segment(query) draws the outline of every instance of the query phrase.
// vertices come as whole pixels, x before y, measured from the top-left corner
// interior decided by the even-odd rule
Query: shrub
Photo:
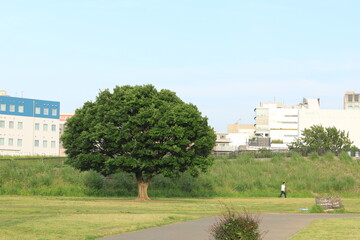
[[[262,234],[259,230],[259,226],[260,220],[258,216],[253,215],[249,214],[249,212],[245,210],[241,213],[227,207],[226,206],[226,211],[215,224],[210,227],[211,234],[215,240],[257,240],[262,239]]]
[[[313,205],[309,211],[311,213],[323,213],[325,212],[323,207],[319,205],[315,205],[317,204]]]
[[[119,172],[108,177],[106,182],[106,186],[108,190],[124,190],[128,192],[133,192],[137,190],[137,183],[134,174],[123,172]]]
[[[102,189],[104,185],[104,181],[102,175],[94,171],[90,171],[86,173],[84,177],[84,182],[85,186],[90,188],[93,189]]]

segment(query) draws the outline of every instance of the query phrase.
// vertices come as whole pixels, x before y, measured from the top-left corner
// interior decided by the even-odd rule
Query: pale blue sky
[[[86,101],[93,100],[100,90],[126,84],[134,85],[153,84],[159,89],[165,88],[173,91],[186,102],[194,103],[217,131],[226,131],[226,125],[241,118],[240,123],[254,123],[254,108],[262,101],[279,101],[291,105],[301,102],[303,97],[321,99],[321,107],[325,109],[341,109],[345,91],[352,90],[360,93],[360,0],[304,0],[300,1],[288,0],[231,0],[225,1],[197,0],[116,0],[0,0],[0,89],[8,90],[8,95],[57,101],[61,101],[61,113],[72,113]]]

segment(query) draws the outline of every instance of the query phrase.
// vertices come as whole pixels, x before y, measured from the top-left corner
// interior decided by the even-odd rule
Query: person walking
[[[281,192],[279,197],[282,197],[283,194],[285,198],[287,198],[286,195],[286,186],[284,181],[283,184],[281,186]]]

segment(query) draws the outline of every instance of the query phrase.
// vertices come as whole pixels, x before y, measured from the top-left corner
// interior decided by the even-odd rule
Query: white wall
[[[36,155],[59,156],[59,119],[52,119],[28,117],[8,115],[0,115],[0,120],[5,121],[5,127],[0,129],[0,138],[4,138],[4,142],[2,146],[0,146],[0,155],[23,156]],[[39,130],[34,130],[35,123],[39,123]],[[13,122],[14,128],[9,128],[10,122]],[[39,146],[35,146],[35,140],[39,140]],[[13,145],[9,144],[9,139],[13,139]],[[47,130],[44,130],[44,124],[48,124]],[[18,140],[21,139],[21,145],[18,145]],[[53,132],[52,125],[55,125],[55,129]],[[19,122],[23,126],[19,129]],[[45,140],[47,145],[43,146]],[[53,147],[52,142],[56,143]]]
[[[360,147],[360,111],[350,110],[315,110],[303,109],[299,111],[299,136],[301,133],[301,131],[314,125],[321,125],[324,127],[335,127],[339,130],[344,130],[345,132],[349,132],[349,138],[353,141],[355,146]]]

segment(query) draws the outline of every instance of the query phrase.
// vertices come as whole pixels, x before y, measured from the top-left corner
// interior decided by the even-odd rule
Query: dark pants
[[[282,197],[283,193],[286,199],[286,192],[285,191],[281,191],[280,196],[278,197]]]

